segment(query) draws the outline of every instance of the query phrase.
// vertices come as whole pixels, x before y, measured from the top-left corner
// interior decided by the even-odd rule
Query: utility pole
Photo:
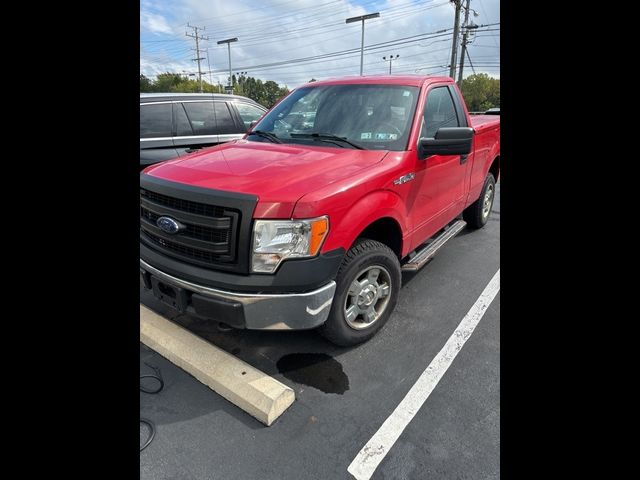
[[[461,84],[464,66],[466,48],[468,33],[467,27],[470,7],[470,0],[466,0],[465,14],[464,16],[463,31],[464,29],[462,44],[461,48],[460,63],[458,74],[458,86],[462,85]]]
[[[218,41],[217,43],[218,45],[227,43],[228,48],[228,52],[229,72],[229,93],[233,93],[232,76],[231,59],[230,48],[230,44],[233,42],[237,42],[239,38],[235,37],[234,38],[223,40]]]
[[[382,57],[384,61],[389,61],[389,73],[391,76],[392,62],[393,60],[399,58],[399,54],[397,55],[391,55],[387,58],[386,56]]]
[[[185,32],[185,35],[189,37],[194,38],[196,43],[196,58],[191,61],[197,61],[198,65],[198,75],[200,86],[200,93],[204,92],[203,91],[202,78],[201,61],[206,58],[200,56],[199,40],[209,40],[209,37],[204,37],[198,34],[198,30],[203,30],[206,28],[204,27],[191,26],[188,22],[187,27],[193,29],[194,33],[192,34]]]
[[[461,5],[462,0],[450,0],[455,6],[455,14],[453,36],[452,49],[449,76],[455,79],[455,75],[457,56],[457,47],[459,32],[459,20]]]
[[[360,76],[364,75],[363,74],[363,62],[364,40],[364,28],[365,20],[380,17],[380,12],[369,14],[350,18],[346,19],[346,23],[351,23],[359,21],[362,21],[361,47],[360,66]]]
[[[461,86],[462,81],[463,77],[463,72],[465,60],[465,54],[468,56],[467,46],[469,42],[468,43],[468,38],[470,30],[479,28],[473,22],[472,20],[470,25],[468,21],[470,9],[470,0],[467,0],[465,10],[465,16],[463,29],[464,29],[462,44],[461,54],[460,59],[460,63],[458,75],[458,86]],[[477,14],[474,10],[474,12],[477,17]]]

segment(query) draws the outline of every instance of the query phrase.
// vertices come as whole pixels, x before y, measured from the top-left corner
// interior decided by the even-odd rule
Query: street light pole
[[[399,58],[399,54],[397,55],[390,55],[387,60],[387,58],[386,56],[382,57],[384,61],[389,61],[389,73],[391,76],[392,61]]]
[[[360,76],[364,75],[363,74],[363,62],[364,40],[364,28],[365,20],[373,18],[379,18],[381,13],[377,12],[375,13],[369,14],[350,18],[346,19],[346,23],[351,23],[355,22],[360,21],[362,22],[361,45],[360,68]]]
[[[228,51],[229,71],[229,81],[230,93],[233,93],[232,80],[231,55],[230,52],[230,43],[239,41],[237,37],[234,37],[234,38],[223,40],[217,42],[218,45],[227,43],[228,47]]]

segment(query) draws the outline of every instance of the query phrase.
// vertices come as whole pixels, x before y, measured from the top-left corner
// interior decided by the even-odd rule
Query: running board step
[[[402,271],[416,271],[423,267],[431,258],[433,258],[440,248],[461,231],[466,226],[466,222],[463,220],[458,220],[441,233],[431,242],[421,250],[408,262],[402,266]]]

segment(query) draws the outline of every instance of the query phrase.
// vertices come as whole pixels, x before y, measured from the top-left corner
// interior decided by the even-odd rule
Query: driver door
[[[426,158],[416,158],[416,185],[418,189],[417,198],[412,209],[416,240],[419,244],[434,234],[451,220],[452,211],[463,201],[465,173],[467,168],[466,159],[458,155],[433,155]],[[440,127],[451,127],[466,126],[466,119],[460,119],[453,100],[449,85],[436,85],[428,89],[423,116],[420,137],[433,138]]]

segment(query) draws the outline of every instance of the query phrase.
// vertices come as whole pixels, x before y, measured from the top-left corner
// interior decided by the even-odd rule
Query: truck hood
[[[254,218],[287,218],[291,216],[296,202],[304,195],[350,176],[381,161],[389,151],[383,150],[360,150],[348,148],[255,142],[238,140],[198,152],[182,158],[162,163],[148,168],[143,172],[149,175],[171,181],[200,187],[256,195],[259,199]]]

